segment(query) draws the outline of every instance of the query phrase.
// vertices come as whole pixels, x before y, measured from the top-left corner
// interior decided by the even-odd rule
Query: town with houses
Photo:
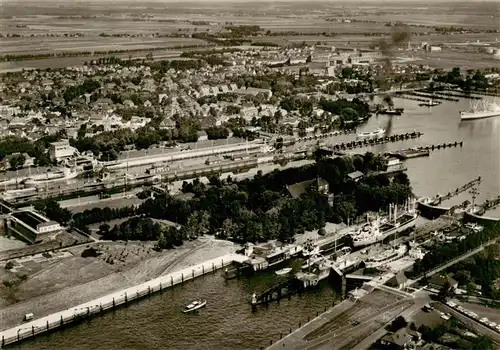
[[[496,63],[500,57],[499,41],[440,42],[412,34],[400,21],[382,24],[390,34],[364,33],[377,39],[362,45],[332,44],[323,33],[314,41],[266,42],[279,35],[258,26],[230,24],[222,32],[194,30],[190,37],[183,28],[171,35],[99,33],[99,38],[194,38],[208,43],[186,48],[166,59],[153,50],[139,58],[137,52],[109,54],[82,53],[83,63],[57,67],[3,70],[0,82],[0,279],[1,348],[13,346],[64,348],[77,343],[87,350],[87,341],[108,344],[110,349],[130,348],[121,331],[162,325],[161,348],[140,332],[135,340],[149,348],[190,349],[500,349],[500,196],[497,147],[491,147],[498,135],[500,68],[450,63],[445,69],[421,58],[474,54]],[[84,38],[87,33],[60,34],[1,34],[1,40],[36,38]],[[479,35],[482,31],[435,28],[437,35]],[[136,320],[145,316],[123,307],[133,301],[149,315],[140,326]],[[189,25],[217,27],[217,22],[192,20]],[[137,24],[155,19],[153,15],[134,15]],[[3,61],[21,61],[28,56],[6,55]],[[341,25],[376,22],[339,19]],[[58,59],[42,54],[29,60]],[[79,344],[81,327],[89,338]],[[170,321],[180,322],[175,332],[168,327]],[[78,20],[83,18],[59,16],[58,20]],[[220,336],[207,328],[216,323]],[[63,339],[49,336],[59,330]]]

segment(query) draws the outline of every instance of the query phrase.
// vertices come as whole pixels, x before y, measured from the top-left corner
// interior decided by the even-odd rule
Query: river
[[[21,343],[17,347],[21,349],[233,349],[250,349],[268,345],[270,339],[278,339],[280,333],[285,333],[333,302],[336,294],[329,286],[272,305],[267,309],[260,309],[255,313],[251,312],[249,302],[252,292],[264,289],[277,278],[270,273],[248,279],[234,280],[228,283],[217,273],[155,296],[92,319],[88,322]],[[433,108],[421,107],[413,100],[395,99],[395,106],[406,108],[402,116],[374,116],[364,125],[359,128],[359,132],[371,131],[381,127],[387,129],[389,134],[402,133],[417,130],[425,134],[419,139],[375,146],[370,150],[379,152],[423,145],[464,140],[464,146],[433,151],[430,156],[405,161],[415,195],[427,195],[444,194],[481,175],[483,180],[479,188],[478,202],[497,196],[500,192],[500,117],[466,122],[460,122],[458,111],[468,109],[469,100],[461,98],[459,102],[446,102]],[[208,299],[207,307],[197,315],[185,315],[179,312],[183,305],[196,298]],[[331,138],[324,142],[333,143],[355,139],[355,134]],[[450,201],[460,202],[471,197],[467,192]],[[488,214],[492,216],[500,216],[500,207]]]

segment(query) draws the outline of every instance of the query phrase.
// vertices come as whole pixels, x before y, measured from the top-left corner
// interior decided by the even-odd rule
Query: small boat
[[[424,106],[431,107],[439,105],[442,102],[438,101],[435,101],[431,99],[427,101],[419,104],[419,106]]]
[[[206,306],[206,300],[204,301],[194,301],[185,307],[182,312],[184,313],[188,313],[199,309],[205,306]]]
[[[292,270],[292,268],[285,268],[275,271],[276,275],[280,276],[285,275],[291,272]]]

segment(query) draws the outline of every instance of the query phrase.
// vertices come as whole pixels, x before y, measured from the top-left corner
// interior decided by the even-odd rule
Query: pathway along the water
[[[221,275],[215,274],[172,290],[132,304],[128,307],[92,319],[82,324],[19,344],[16,348],[25,349],[215,349],[253,349],[268,345],[270,339],[279,339],[280,333],[286,334],[289,330],[332,303],[334,299],[333,291],[328,288],[283,300],[278,304],[271,304],[268,309],[261,309],[251,314],[249,301],[253,292],[263,290],[277,278],[271,273],[246,280],[231,280],[227,285]],[[478,202],[496,197],[500,192],[500,118],[494,118],[460,123],[458,111],[468,109],[469,101],[463,98],[457,103],[444,101],[441,105],[432,108],[420,107],[416,101],[395,99],[396,107],[406,108],[403,116],[373,116],[358,132],[372,131],[380,127],[387,129],[390,134],[411,132],[416,129],[424,134],[421,138],[392,144],[385,144],[367,148],[378,152],[463,139],[464,146],[431,153],[429,157],[412,159],[406,163],[415,194],[430,196],[456,188],[481,174],[482,180]],[[199,315],[185,315],[180,313],[180,308],[192,299],[207,299],[207,308],[202,310]],[[342,135],[331,139],[332,143],[355,140],[356,135]],[[451,205],[462,202],[469,194],[465,193],[449,201]],[[500,213],[494,212],[490,216]]]

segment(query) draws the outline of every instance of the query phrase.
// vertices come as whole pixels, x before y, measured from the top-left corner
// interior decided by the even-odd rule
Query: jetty
[[[424,134],[418,131],[414,131],[410,133],[397,134],[378,138],[373,138],[357,140],[333,145],[330,145],[329,148],[336,151],[341,150],[347,150],[375,145],[401,141],[418,138]]]
[[[413,96],[422,98],[426,98],[427,100],[431,99],[436,100],[445,100],[450,101],[457,102],[460,100],[457,98],[455,98],[437,95],[436,94],[420,92],[407,92],[402,96]]]
[[[2,347],[62,327],[108,310],[112,310],[122,305],[126,305],[131,302],[186,282],[207,274],[212,273],[219,269],[230,265],[234,262],[241,262],[247,259],[247,257],[239,254],[229,254],[182,270],[168,274],[135,286],[116,292],[74,307],[51,314],[0,332],[1,342]],[[19,315],[20,321],[23,315]]]
[[[422,146],[411,148],[395,151],[390,151],[385,153],[385,155],[392,156],[399,159],[403,160],[420,157],[429,156],[431,151],[443,149],[453,147],[463,147],[463,141],[453,141],[455,142],[450,142],[438,144]]]

